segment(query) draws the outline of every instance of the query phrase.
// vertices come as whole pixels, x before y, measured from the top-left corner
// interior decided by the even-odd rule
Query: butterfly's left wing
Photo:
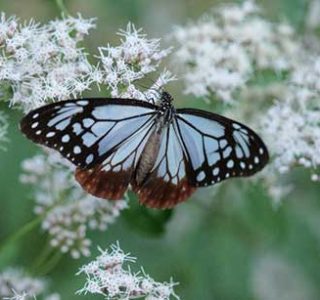
[[[62,101],[44,106],[29,113],[21,120],[21,131],[30,139],[35,142],[57,150],[78,167],[74,176],[86,191],[98,197],[109,199],[120,199],[127,188],[133,172],[145,144],[153,127],[157,107],[147,102],[131,99],[115,99],[98,98],[94,99],[83,99]]]
[[[252,130],[246,126],[240,123],[216,114],[196,109],[177,109],[176,121],[180,137],[184,147],[185,154],[188,159],[188,167],[189,171],[188,178],[191,185],[195,187],[200,187],[214,184],[231,177],[248,176],[252,175],[262,169],[268,163],[268,152],[266,147],[258,135]]]

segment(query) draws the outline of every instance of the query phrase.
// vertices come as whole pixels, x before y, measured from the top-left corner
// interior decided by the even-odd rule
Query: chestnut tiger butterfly
[[[242,124],[217,114],[202,110],[185,108],[175,109],[172,104],[173,98],[168,92],[163,91],[158,105],[141,100],[131,99],[96,98],[61,101],[44,106],[28,113],[21,121],[21,131],[34,142],[55,149],[76,166],[75,177],[85,191],[97,197],[116,200],[121,199],[130,184],[142,204],[155,208],[171,208],[178,203],[186,200],[197,188],[212,185],[232,177],[250,176],[262,169],[268,161],[268,151],[264,143],[254,131]]]

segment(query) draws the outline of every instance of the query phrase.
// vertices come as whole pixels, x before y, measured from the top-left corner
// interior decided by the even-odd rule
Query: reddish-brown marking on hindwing
[[[91,169],[87,169],[77,168],[75,172],[75,177],[85,191],[97,197],[112,200],[117,200],[122,199],[124,194],[126,191],[130,181],[131,175],[131,169],[124,171],[123,170],[118,172],[108,171],[102,170],[101,166],[97,166]]]
[[[141,186],[139,186],[134,183],[131,183],[134,192],[138,195],[140,203],[152,208],[160,208],[164,209],[173,207],[177,204],[186,200],[197,188],[190,186],[186,177],[182,180],[176,185],[170,182],[166,182],[161,178],[156,178],[152,176]]]

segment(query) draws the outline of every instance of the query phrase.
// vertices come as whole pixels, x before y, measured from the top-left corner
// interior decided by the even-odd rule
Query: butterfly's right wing
[[[188,178],[191,185],[197,187],[212,185],[232,177],[241,177],[250,176],[261,170],[268,163],[269,157],[267,148],[263,141],[253,130],[238,122],[216,114],[196,109],[178,109],[176,116],[177,127],[189,162],[189,171]]]
[[[21,120],[21,130],[30,139],[37,143],[45,145],[58,151],[77,166],[76,178],[85,190],[98,197],[113,199],[121,198],[129,183],[134,168],[153,127],[156,111],[156,106],[142,101],[127,99],[79,99],[59,102],[45,106],[31,112]]]

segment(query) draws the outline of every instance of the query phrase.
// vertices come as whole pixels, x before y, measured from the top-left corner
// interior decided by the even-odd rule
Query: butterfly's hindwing
[[[152,120],[156,114],[154,105],[142,101],[127,99],[94,99],[86,100],[82,99],[59,102],[40,108],[29,113],[21,122],[21,129],[26,135],[29,138],[35,142],[57,150],[65,157],[79,167],[91,167],[100,163],[114,151],[121,143],[135,134],[140,128],[144,126]]]
[[[195,191],[195,187],[190,186],[187,176],[187,161],[177,132],[175,123],[173,123],[163,129],[160,140],[159,151],[157,155],[153,166],[145,181],[140,184],[133,180],[132,184],[133,190],[137,193],[140,202],[150,207],[157,208],[170,208],[180,202],[184,201]]]
[[[178,130],[189,162],[189,166],[191,170],[188,175],[189,180],[192,185],[198,187],[210,185],[214,184],[231,177],[244,176],[250,176],[263,168],[268,160],[268,154],[267,149],[262,141],[257,134],[247,127],[239,123],[218,115],[194,109],[178,109],[176,118]]]
[[[151,133],[154,122],[151,120],[137,131],[134,135],[124,140],[102,163],[91,168],[77,168],[75,176],[77,180],[86,191],[97,197],[114,200],[123,198],[123,195],[127,189],[142,152]]]

